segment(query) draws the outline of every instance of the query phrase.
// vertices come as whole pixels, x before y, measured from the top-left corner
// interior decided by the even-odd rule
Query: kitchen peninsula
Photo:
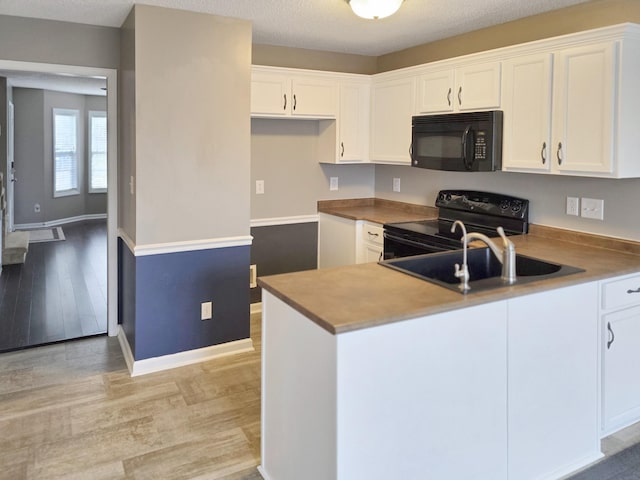
[[[258,280],[264,290],[263,307],[262,473],[266,480],[320,479],[509,479],[558,478],[600,458],[600,300],[612,278],[640,273],[640,255],[558,240],[542,228],[544,235],[511,236],[519,253],[581,268],[586,271],[559,278],[462,295],[373,263],[266,277]],[[633,275],[625,280],[639,282]]]

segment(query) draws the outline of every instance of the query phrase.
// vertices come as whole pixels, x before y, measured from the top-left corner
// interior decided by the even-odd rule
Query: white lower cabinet
[[[605,436],[640,420],[640,374],[638,368],[640,364],[640,275],[633,275],[602,283],[602,312],[600,328],[601,333],[602,369],[602,435]]]
[[[598,400],[597,384],[598,380],[598,283],[594,282],[516,298],[508,301],[509,318],[508,323],[508,467],[510,479],[519,480],[561,477],[601,457],[597,416]]]
[[[358,263],[379,262],[383,256],[383,226],[378,223],[360,220],[353,220],[333,215],[320,213],[319,218],[318,267],[323,268],[341,266]]]
[[[356,263],[356,230],[355,221],[334,215],[319,213],[319,220],[318,259],[318,268],[324,268],[348,265]]]
[[[356,253],[357,263],[362,263],[377,262],[383,259],[383,234],[384,230],[381,224],[365,221],[359,221],[359,231],[360,235],[357,239]]]

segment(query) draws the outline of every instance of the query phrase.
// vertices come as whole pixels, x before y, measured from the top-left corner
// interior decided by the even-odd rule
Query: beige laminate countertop
[[[517,253],[582,268],[585,272],[552,279],[504,287],[488,291],[471,292],[465,295],[452,291],[374,263],[363,264],[285,274],[258,278],[259,285],[331,333],[337,334],[453,310],[528,294],[631,273],[640,272],[640,255],[593,246],[587,246],[557,239],[530,234],[510,237],[516,246]]]
[[[352,220],[364,220],[380,224],[404,222],[435,219],[438,217],[438,209],[433,207],[423,206],[375,198],[369,198],[365,199],[360,199],[325,201],[318,201],[318,212],[329,214]]]

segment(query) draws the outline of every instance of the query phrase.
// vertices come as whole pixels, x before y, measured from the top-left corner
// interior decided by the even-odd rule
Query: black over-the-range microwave
[[[414,116],[412,120],[412,132],[411,155],[412,165],[416,167],[436,170],[484,172],[500,170],[502,161],[502,133],[503,111],[484,111],[482,112],[458,113],[432,115]]]

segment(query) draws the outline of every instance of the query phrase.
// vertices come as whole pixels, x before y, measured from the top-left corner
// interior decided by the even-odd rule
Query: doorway
[[[107,181],[108,185],[107,194],[106,245],[107,270],[106,283],[107,299],[106,303],[107,319],[107,334],[114,337],[118,333],[117,310],[117,157],[117,70],[111,69],[49,64],[0,60],[0,70],[8,72],[30,72],[36,75],[58,75],[72,77],[102,78],[106,80],[107,98]],[[15,223],[14,209],[15,205],[15,198],[11,199],[8,194],[9,208],[8,217]],[[10,163],[7,162],[5,173],[8,185],[10,181]],[[11,194],[16,195],[12,190]]]

